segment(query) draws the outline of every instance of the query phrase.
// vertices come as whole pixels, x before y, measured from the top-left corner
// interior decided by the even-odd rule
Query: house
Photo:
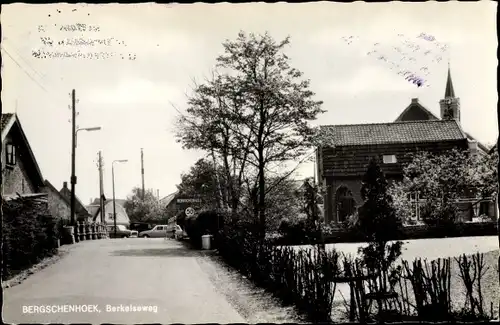
[[[176,215],[178,211],[176,203],[177,196],[180,195],[178,191],[175,192],[170,194],[160,199],[160,204],[165,210],[167,214],[167,218],[170,218]]]
[[[71,221],[71,205],[70,200],[63,195],[47,180],[45,180],[45,187],[44,192],[48,194],[48,207],[50,212],[53,217],[67,221]]]
[[[92,220],[92,216],[77,196],[75,194],[75,219],[80,222],[91,222]],[[63,186],[61,190],[60,189],[60,194],[66,198],[67,200],[71,200],[71,191],[68,187],[68,186],[67,182],[63,182]]]
[[[128,228],[130,224],[130,220],[125,208],[126,200],[120,199],[115,199],[116,223],[118,225],[126,225]],[[113,211],[113,199],[109,199],[104,201],[104,211],[105,215],[104,222],[109,225],[114,224]],[[101,218],[101,210],[99,206],[95,215],[93,215],[93,220],[99,222],[100,222]],[[99,205],[99,199],[96,199],[92,205]]]
[[[319,127],[328,142],[317,149],[317,168],[320,181],[326,189],[325,200],[325,222],[344,222],[348,216],[353,214],[362,202],[360,192],[362,179],[370,158],[375,157],[379,160],[381,167],[389,182],[402,180],[404,166],[412,160],[412,155],[420,151],[425,151],[437,154],[454,148],[468,150],[474,154],[487,154],[488,149],[463,130],[460,124],[460,99],[455,94],[449,68],[444,98],[439,102],[441,110],[441,119],[434,115],[416,99],[412,99],[411,103],[394,122],[384,123],[345,125],[327,125]],[[466,220],[471,220],[470,210],[462,217]]]
[[[33,194],[44,193],[44,180],[39,167],[20,122],[16,114],[9,113],[1,115],[1,122],[2,156],[1,162],[2,174],[2,196],[6,197],[11,196]]]

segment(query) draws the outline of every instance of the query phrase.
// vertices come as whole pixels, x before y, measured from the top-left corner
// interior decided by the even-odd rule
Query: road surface
[[[3,321],[7,323],[121,323],[126,324],[149,323],[245,323],[246,321],[214,286],[199,264],[200,252],[189,250],[174,240],[132,238],[126,239],[95,240],[76,244],[66,256],[56,263],[32,275],[21,284],[4,290]],[[138,311],[144,307],[146,311]]]

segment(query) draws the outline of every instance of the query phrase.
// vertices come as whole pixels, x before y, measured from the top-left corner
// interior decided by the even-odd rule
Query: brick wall
[[[16,149],[16,164],[13,166],[6,166],[6,144],[12,140],[11,136],[8,135],[5,140],[2,144],[2,174],[3,194],[7,195],[16,193],[25,194],[34,193],[35,189],[25,170],[22,157]]]

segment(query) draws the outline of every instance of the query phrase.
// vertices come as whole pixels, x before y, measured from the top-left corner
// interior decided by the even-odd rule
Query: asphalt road
[[[32,275],[21,284],[4,290],[3,321],[7,323],[118,323],[130,324],[145,323],[245,323],[246,321],[214,286],[199,264],[200,252],[192,251],[173,240],[131,238],[123,239],[97,240],[79,243],[72,247],[69,253],[56,263]],[[138,311],[142,307],[146,307],[146,311]],[[43,310],[44,306],[52,306]],[[75,305],[81,310],[75,309]]]

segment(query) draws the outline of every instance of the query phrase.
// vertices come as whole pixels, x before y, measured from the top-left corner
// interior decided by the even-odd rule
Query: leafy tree
[[[322,102],[313,100],[314,93],[309,90],[309,81],[302,79],[303,74],[289,65],[290,58],[282,52],[289,43],[289,37],[278,43],[268,34],[261,36],[240,32],[236,40],[223,42],[224,53],[216,59],[218,71],[206,84],[195,88],[195,93],[189,100],[188,116],[180,119],[178,137],[185,147],[205,150],[220,155],[227,175],[229,191],[233,208],[238,206],[241,198],[237,195],[239,186],[245,185],[249,193],[249,201],[254,205],[253,214],[260,224],[261,236],[265,234],[266,218],[266,196],[268,192],[266,172],[284,162],[296,159],[304,155],[311,142],[311,138],[314,133],[308,122],[315,119],[322,111],[321,106]],[[232,186],[232,179],[238,180],[236,186]]]
[[[144,201],[142,198],[142,189],[138,187],[134,187],[131,194],[127,197],[127,201],[125,203],[125,208],[131,222],[138,222],[157,223],[166,221],[167,216],[164,207],[161,207],[157,198],[152,190],[146,190],[144,194]]]
[[[382,291],[386,292],[391,286],[395,284],[396,274],[401,270],[397,268],[393,268],[394,263],[401,254],[402,242],[398,241],[391,243],[388,242],[398,238],[401,228],[401,222],[397,217],[392,202],[392,198],[388,192],[388,183],[375,158],[371,158],[368,167],[363,179],[361,189],[361,196],[364,202],[358,211],[358,228],[365,236],[369,242],[368,246],[360,249],[365,264],[369,271],[377,275],[380,280],[371,284],[378,291]]]
[[[455,203],[458,198],[473,197],[480,199],[491,197],[497,192],[497,172],[498,154],[488,155],[470,155],[468,151],[453,150],[440,154],[431,154],[426,151],[415,155],[412,160],[404,169],[404,177],[403,181],[394,185],[391,190],[397,212],[403,220],[407,221],[411,219],[413,213],[409,195],[418,193],[419,197],[425,201],[421,206],[421,212],[422,218],[425,222],[447,224],[455,222],[458,214],[458,208]]]
[[[209,210],[216,210],[218,203],[220,206],[221,194],[217,176],[217,172],[213,164],[208,159],[202,158],[195,163],[195,165],[190,168],[189,172],[181,175],[181,183],[176,186],[180,195],[186,196],[201,197],[203,201],[203,205],[202,209]]]

